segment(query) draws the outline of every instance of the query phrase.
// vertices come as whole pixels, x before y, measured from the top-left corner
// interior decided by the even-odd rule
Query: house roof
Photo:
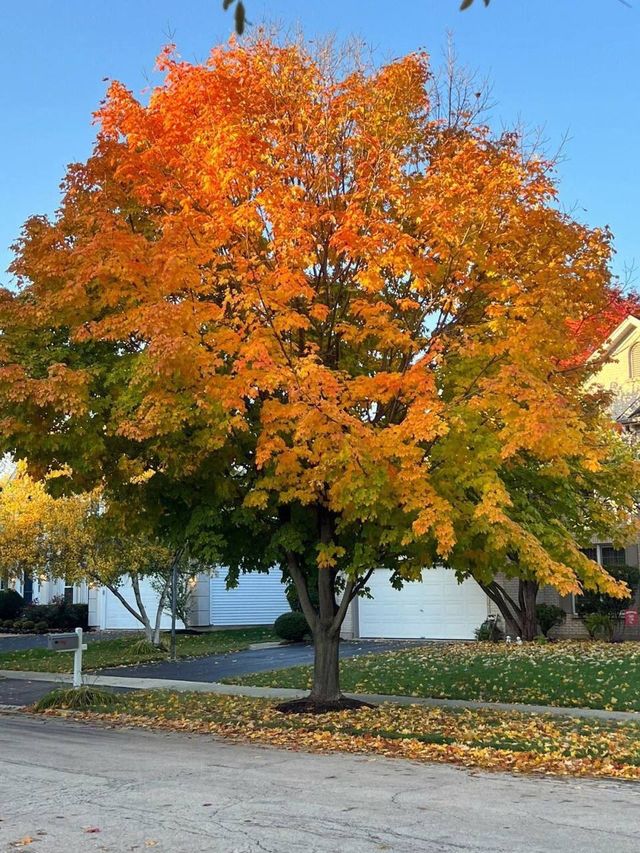
[[[633,315],[628,315],[609,335],[603,342],[599,348],[593,353],[592,358],[608,355],[614,350],[632,333],[640,328],[640,318]]]
[[[614,400],[610,408],[612,415],[616,421],[622,424],[630,424],[640,422],[640,394],[638,394],[631,400],[627,400],[621,401],[622,405],[616,405],[618,401]]]

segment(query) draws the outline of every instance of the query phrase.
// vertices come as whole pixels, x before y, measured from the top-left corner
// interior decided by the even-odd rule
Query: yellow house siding
[[[631,351],[635,344],[640,344],[640,329],[632,327],[621,340],[617,341],[609,355],[610,359],[592,379],[590,384],[599,385],[608,389],[619,390],[624,395],[635,392],[640,393],[640,375],[634,378],[630,374],[630,357]],[[640,346],[637,351],[640,353]]]

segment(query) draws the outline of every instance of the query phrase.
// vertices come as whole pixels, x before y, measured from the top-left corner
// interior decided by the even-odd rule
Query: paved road
[[[222,678],[233,677],[249,673],[289,667],[313,662],[313,646],[306,644],[296,644],[266,649],[249,650],[190,659],[183,659],[176,662],[166,661],[135,666],[109,668],[99,671],[104,675],[111,675],[196,681],[218,681]],[[397,649],[416,644],[410,641],[342,641],[340,648],[341,657],[351,657]]]
[[[14,843],[29,836],[34,842],[23,849],[46,853],[75,853],[79,851],[123,851],[152,849],[164,853],[370,853],[382,851],[397,853],[595,853],[637,853],[640,828],[640,785],[474,773],[451,767],[342,755],[312,755],[234,744],[207,737],[90,727],[63,720],[0,716],[0,851],[15,851]]]

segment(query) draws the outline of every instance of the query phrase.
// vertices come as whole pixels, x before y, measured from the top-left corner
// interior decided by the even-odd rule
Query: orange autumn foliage
[[[606,311],[612,297],[609,233],[588,228],[559,211],[550,163],[522,156],[515,135],[494,136],[483,126],[448,127],[430,114],[428,58],[418,52],[373,70],[326,51],[313,54],[302,44],[280,45],[260,36],[248,44],[218,47],[204,64],[183,63],[169,47],[158,59],[164,78],[144,103],[120,83],[113,83],[97,115],[100,128],[94,154],[67,172],[61,209],[54,221],[34,217],[26,225],[13,269],[23,284],[19,294],[3,294],[0,364],[1,421],[8,446],[21,446],[31,460],[73,456],[73,470],[92,478],[114,476],[114,455],[135,457],[169,480],[196,476],[209,459],[228,453],[230,477],[251,472],[242,510],[289,525],[306,512],[319,532],[312,557],[330,585],[317,613],[302,599],[310,622],[343,618],[335,595],[355,596],[373,565],[389,565],[397,578],[414,579],[437,559],[486,574],[514,563],[567,594],[585,584],[616,593],[621,587],[577,550],[597,530],[619,533],[630,528],[639,473],[584,387],[589,365],[566,370],[585,351],[583,336],[566,333]],[[296,538],[279,545],[282,562],[299,582],[306,553]],[[544,513],[534,509],[540,488],[550,495]],[[608,476],[614,456],[625,478]]]

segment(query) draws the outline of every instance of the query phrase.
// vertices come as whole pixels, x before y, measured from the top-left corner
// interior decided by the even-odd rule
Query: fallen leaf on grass
[[[638,724],[526,715],[489,709],[457,711],[419,706],[382,705],[352,713],[338,712],[318,716],[298,715],[288,717],[279,713],[272,703],[244,698],[195,694],[174,694],[158,691],[129,696],[119,712],[103,713],[96,711],[75,714],[77,719],[100,721],[109,724],[214,735],[293,750],[336,751],[366,755],[370,761],[393,757],[423,761],[449,762],[477,768],[562,775],[640,779],[640,728]]]

